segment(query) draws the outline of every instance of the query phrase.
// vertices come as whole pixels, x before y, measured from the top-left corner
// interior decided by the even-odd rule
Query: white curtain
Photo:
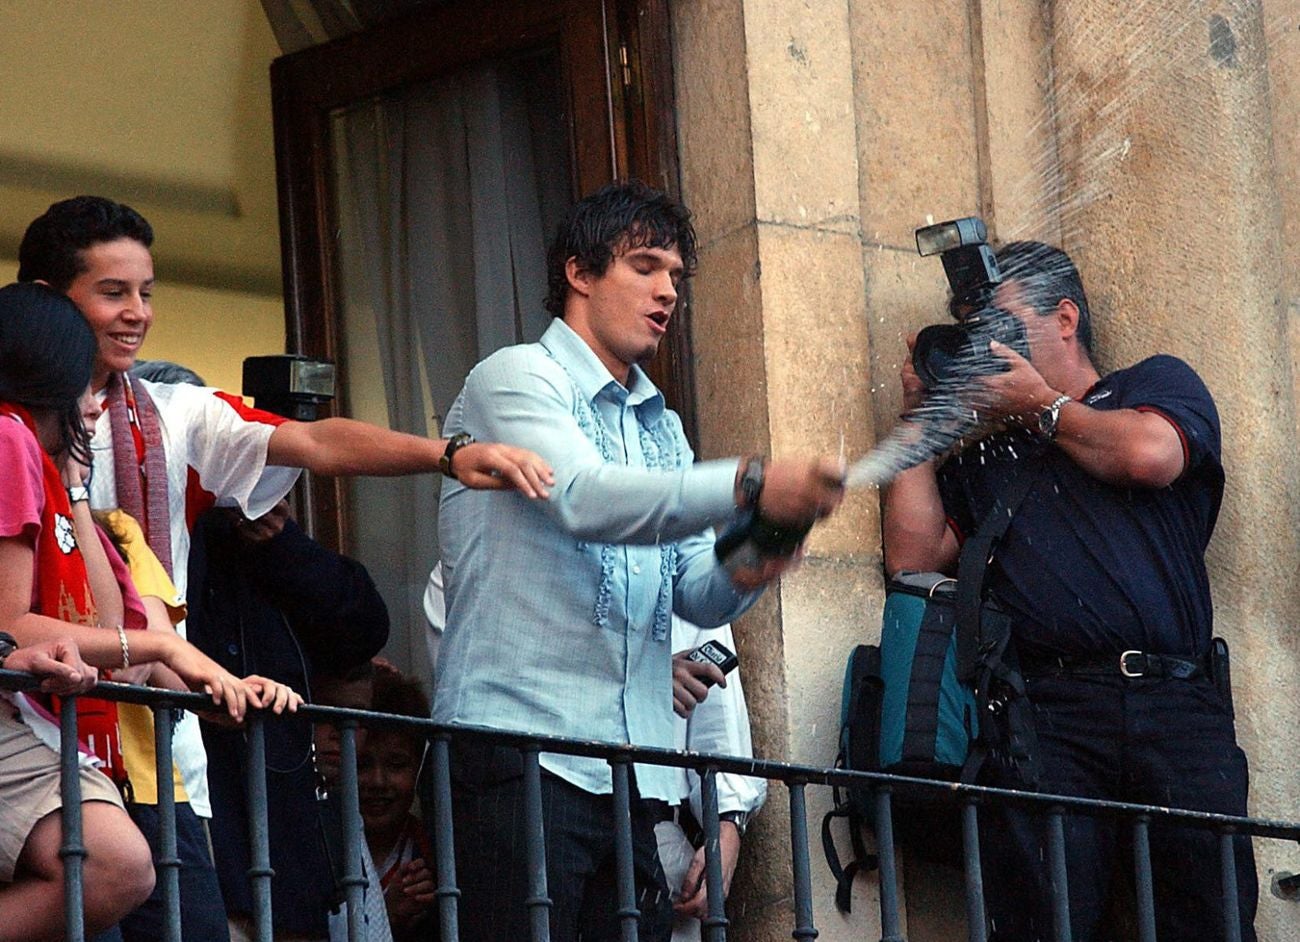
[[[343,317],[342,378],[350,414],[418,435],[436,434],[470,367],[501,346],[538,338],[550,320],[544,311],[546,230],[567,202],[568,173],[562,115],[536,75],[544,61],[488,64],[342,112],[335,117],[336,212]],[[349,553],[368,565],[389,605],[395,628],[386,653],[398,665],[427,676],[421,597],[436,558],[437,478],[431,475],[404,479],[359,479],[351,485]]]

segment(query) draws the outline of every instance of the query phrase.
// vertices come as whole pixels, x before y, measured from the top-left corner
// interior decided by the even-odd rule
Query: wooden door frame
[[[288,351],[339,361],[340,313],[335,274],[338,270],[334,241],[326,237],[333,225],[330,119],[335,110],[401,87],[435,79],[485,58],[550,45],[560,50],[563,85],[570,97],[571,188],[575,195],[592,191],[615,176],[637,176],[673,193],[679,190],[667,0],[458,0],[418,11],[348,36],[281,57],[272,62],[271,75],[287,345]],[[673,318],[669,345],[649,371],[681,415],[693,441],[695,421],[689,330],[684,318]],[[310,482],[306,521],[318,540],[337,549],[344,545],[343,481],[317,478]],[[604,88],[613,122],[581,120],[574,88]],[[345,380],[347,363],[338,362],[340,379]]]

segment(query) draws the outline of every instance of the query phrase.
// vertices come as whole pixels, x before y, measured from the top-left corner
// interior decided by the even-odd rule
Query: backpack
[[[947,781],[974,781],[984,753],[978,746],[977,700],[973,689],[957,679],[955,580],[937,573],[905,573],[888,583],[880,645],[856,645],[846,667],[836,768],[880,772]],[[869,786],[833,790],[834,808],[822,819],[823,850],[837,885],[836,906],[843,912],[851,912],[851,884],[857,873],[874,869],[878,863],[862,842],[862,827],[875,827],[875,795]],[[894,792],[893,807],[904,812],[894,818],[894,839],[928,861],[955,864],[960,860],[960,829],[957,809],[928,795]],[[842,867],[830,831],[832,819],[847,818],[855,858]]]
[[[834,768],[878,772],[881,715],[884,692],[879,645],[858,645],[849,653],[842,696],[839,746]],[[843,913],[851,912],[851,887],[857,873],[871,871],[879,866],[876,856],[867,852],[862,835],[864,825],[873,820],[873,795],[869,788],[832,786],[833,808],[823,817],[821,833],[824,853],[836,883],[836,905]],[[846,866],[841,866],[831,831],[832,820],[842,817],[847,818],[854,857]]]
[[[842,699],[840,739],[835,768],[973,783],[990,748],[996,747],[1013,756],[1028,788],[1037,783],[1036,745],[1029,707],[1010,643],[1010,620],[993,601],[983,599],[984,576],[994,548],[1036,476],[1031,470],[1018,474],[962,549],[958,580],[936,573],[902,573],[888,582],[880,645],[857,645],[849,656]],[[875,799],[871,786],[833,788],[833,808],[822,820],[823,851],[837,884],[836,905],[843,913],[851,912],[851,886],[856,873],[877,868],[879,860],[865,850],[862,827],[874,827]],[[935,791],[894,791],[893,839],[923,860],[959,866],[963,850],[959,807]],[[831,833],[831,821],[842,817],[848,820],[855,858],[842,867]]]

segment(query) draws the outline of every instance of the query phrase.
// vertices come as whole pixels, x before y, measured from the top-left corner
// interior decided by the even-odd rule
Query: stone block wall
[[[1296,0],[1154,0],[1138,5],[1119,0],[676,0],[671,4],[683,194],[696,213],[702,248],[691,308],[704,457],[741,452],[861,454],[889,430],[899,409],[897,376],[908,333],[942,318],[946,286],[938,262],[916,256],[911,230],[928,222],[979,212],[1001,239],[1029,237],[1062,244],[1079,262],[1096,314],[1100,367],[1115,368],[1160,350],[1183,356],[1207,379],[1222,412],[1228,492],[1210,555],[1219,632],[1233,645],[1240,737],[1252,763],[1252,812],[1300,820],[1295,774],[1300,697],[1300,471],[1297,464],[1300,333],[1300,1]],[[736,627],[758,749],[765,756],[827,765],[834,756],[843,661],[851,645],[878,637],[882,587],[878,492],[855,493],[832,523],[814,533],[807,562]],[[785,939],[792,929],[786,791],[777,787],[747,841],[732,901],[733,939]],[[919,942],[959,937],[963,930],[959,879],[904,864],[907,938]],[[815,830],[829,797],[810,791],[817,925],[824,940],[879,937],[874,877],[859,879],[853,917],[836,914]],[[1261,844],[1261,939],[1300,939],[1298,906],[1268,892],[1273,872],[1300,869],[1300,851]]]

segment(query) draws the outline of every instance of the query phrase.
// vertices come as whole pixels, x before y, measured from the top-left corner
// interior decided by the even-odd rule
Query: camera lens
[[[912,362],[918,376],[928,389],[934,389],[941,383],[975,378],[1006,370],[1005,363],[988,350],[990,341],[996,340],[1028,358],[1029,348],[1023,322],[1008,312],[995,307],[985,309],[955,325],[946,324],[932,325],[919,332],[913,350]]]
[[[961,358],[968,346],[967,330],[959,325],[940,324],[927,327],[918,333],[913,352],[913,364],[918,376],[927,388],[933,389],[944,379],[957,375]]]

